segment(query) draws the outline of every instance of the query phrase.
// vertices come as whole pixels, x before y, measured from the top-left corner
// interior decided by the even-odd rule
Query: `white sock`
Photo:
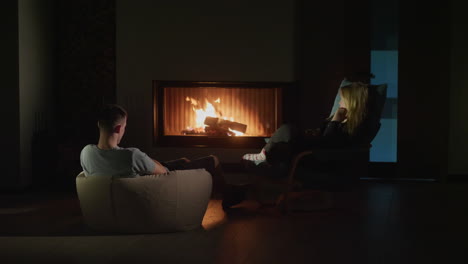
[[[242,158],[243,160],[256,161],[265,161],[266,159],[265,151],[263,148],[262,151],[260,153],[250,154],[245,154]]]

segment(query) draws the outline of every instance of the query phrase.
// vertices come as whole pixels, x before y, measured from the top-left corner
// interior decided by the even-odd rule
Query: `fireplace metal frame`
[[[164,135],[163,126],[163,115],[164,107],[163,103],[164,93],[164,88],[177,86],[180,87],[199,87],[203,88],[216,86],[222,88],[276,88],[276,129],[281,125],[283,117],[283,108],[284,94],[286,90],[291,88],[294,84],[285,82],[231,82],[209,81],[165,81],[153,80],[153,145],[167,147],[195,147],[250,148],[261,148],[265,143],[265,137],[221,137],[201,135],[182,136],[170,136]]]

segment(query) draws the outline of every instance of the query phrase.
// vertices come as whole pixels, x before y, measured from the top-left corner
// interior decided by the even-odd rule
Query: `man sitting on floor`
[[[81,165],[86,176],[96,176],[105,175],[121,177],[137,177],[140,175],[163,174],[173,170],[183,170],[204,168],[212,175],[214,192],[221,191],[224,187],[224,181],[217,157],[212,155],[191,161],[185,158],[167,162],[159,162],[151,158],[146,154],[137,148],[122,148],[118,146],[125,132],[127,117],[127,112],[121,107],[117,105],[107,105],[103,107],[98,116],[99,140],[97,145],[91,144],[85,146],[81,152],[80,159]]]

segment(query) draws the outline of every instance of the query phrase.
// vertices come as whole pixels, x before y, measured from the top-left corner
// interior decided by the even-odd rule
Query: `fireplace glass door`
[[[240,138],[246,138],[250,137],[261,138],[270,137],[281,123],[281,100],[282,86],[274,83],[234,83],[212,82],[161,82],[155,81],[155,107],[159,120],[157,130],[161,137],[175,137]]]

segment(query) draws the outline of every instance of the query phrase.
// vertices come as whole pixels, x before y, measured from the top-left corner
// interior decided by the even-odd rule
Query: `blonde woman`
[[[252,154],[246,154],[241,158],[245,161],[251,161],[256,164],[266,162],[271,163],[275,163],[286,160],[291,157],[292,152],[299,151],[312,146],[342,147],[369,143],[369,136],[366,127],[368,125],[366,121],[368,105],[368,85],[360,82],[353,82],[351,84],[341,87],[339,91],[341,99],[339,103],[339,107],[333,115],[326,119],[323,125],[320,129],[300,131],[294,126],[286,124],[281,126],[273,135],[260,153]]]
[[[256,167],[261,164],[272,165],[277,165],[274,173],[269,174],[270,177],[278,177],[285,176],[281,171],[281,167],[286,167],[293,154],[304,150],[311,147],[323,146],[330,147],[339,147],[365,144],[369,144],[372,138],[372,133],[369,127],[372,127],[373,118],[369,118],[368,107],[368,85],[358,82],[353,82],[351,84],[341,87],[339,91],[341,99],[339,106],[335,113],[326,119],[322,127],[318,129],[303,131],[299,131],[295,126],[286,124],[281,126],[273,135],[269,140],[260,153],[252,154],[246,154],[242,157],[242,161],[247,168]],[[245,197],[245,188],[232,193],[224,199],[222,205],[225,210],[241,202]],[[331,197],[328,192],[323,192],[323,198],[324,204],[319,206],[322,209],[330,207],[331,201]]]

